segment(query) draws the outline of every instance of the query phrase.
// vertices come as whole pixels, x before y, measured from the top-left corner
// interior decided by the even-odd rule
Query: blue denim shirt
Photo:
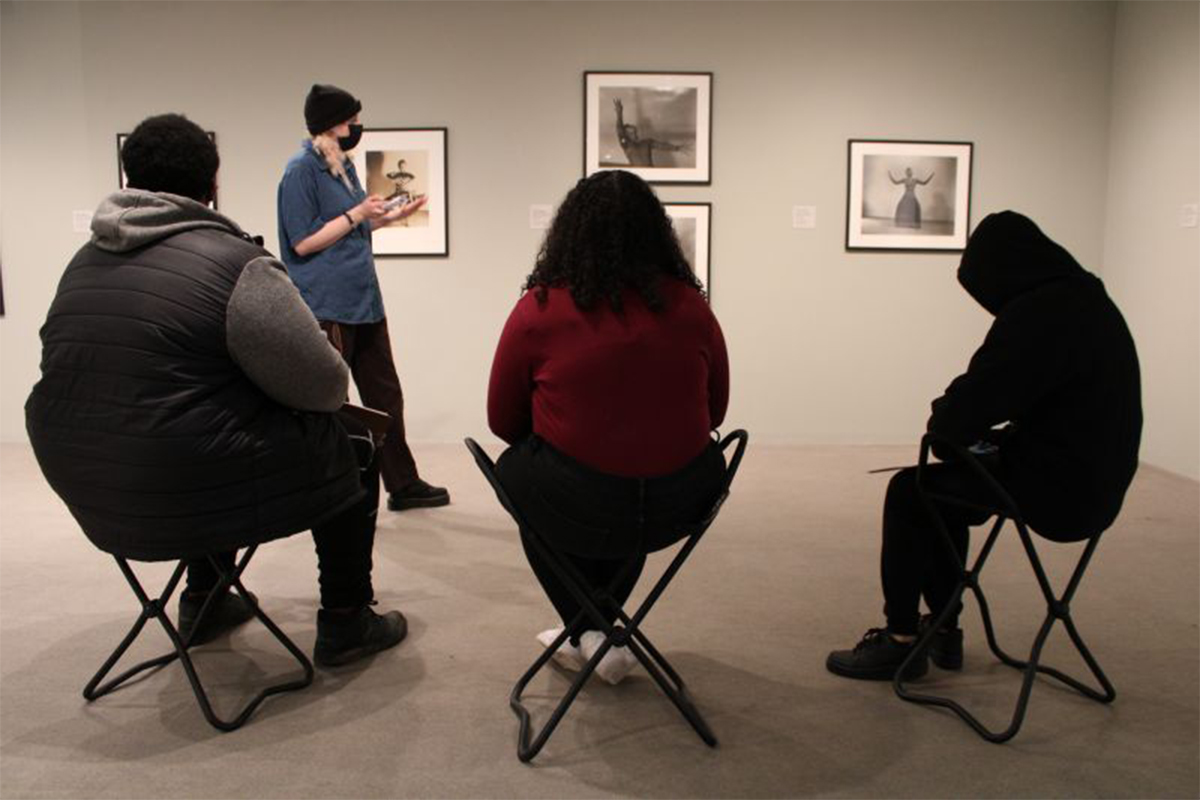
[[[331,172],[322,155],[306,140],[302,149],[289,160],[278,188],[277,207],[281,255],[292,280],[318,320],[355,324],[375,323],[384,319],[385,314],[372,254],[370,222],[365,221],[329,247],[304,257],[295,253],[294,244],[305,239],[362,201],[366,196],[352,163],[345,162],[352,189]]]

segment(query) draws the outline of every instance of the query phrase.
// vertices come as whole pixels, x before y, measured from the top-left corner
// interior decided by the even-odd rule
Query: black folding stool
[[[717,516],[729,493],[729,489],[741,462],[748,439],[747,431],[739,429],[722,439],[719,446],[723,452],[736,442],[732,457],[728,459],[725,474],[716,501],[703,520],[681,527],[675,542],[685,541],[677,554],[631,618],[611,596],[612,590],[627,578],[639,557],[632,557],[606,589],[592,589],[573,563],[558,552],[535,530],[528,526],[496,476],[494,463],[473,439],[467,437],[465,444],[504,507],[522,530],[528,531],[533,546],[552,568],[582,607],[581,612],[545,650],[517,682],[510,696],[510,706],[519,718],[518,759],[528,763],[538,754],[605,654],[613,646],[627,646],[704,742],[711,747],[717,746],[716,738],[693,702],[682,679],[639,628],[643,620]],[[607,635],[604,641],[580,672],[539,733],[532,735],[530,714],[521,701],[521,695],[529,682],[551,658],[586,615]],[[601,605],[615,611],[619,624],[610,624],[600,610]]]
[[[169,599],[187,568],[187,560],[180,560],[159,597],[152,599],[145,592],[125,557],[113,555],[142,606],[142,611],[127,635],[83,690],[84,696],[89,702],[110,693],[131,678],[146,670],[166,665],[177,659],[181,662],[204,716],[212,726],[224,732],[239,729],[265,699],[274,694],[305,688],[312,683],[314,672],[311,662],[264,612],[242,583],[241,576],[257,548],[256,544],[248,548],[232,570],[227,570],[211,555],[207,556],[219,578],[198,615],[187,640],[183,639],[166,613]],[[303,677],[271,685],[263,689],[232,719],[223,719],[217,716],[200,681],[188,651],[193,637],[215,602],[231,586],[253,610],[255,615],[292,655],[303,669]],[[158,619],[174,646],[174,651],[139,663],[101,686],[101,682],[136,639],[149,619]]]
[[[1055,596],[1017,505],[1011,496],[995,478],[966,448],[931,433],[922,438],[916,481],[918,492],[938,531],[940,539],[959,564],[960,579],[948,605],[919,638],[916,645],[896,673],[893,684],[896,695],[907,701],[951,709],[986,740],[995,743],[1003,743],[1015,736],[1023,722],[1032,685],[1037,673],[1045,674],[1069,686],[1092,700],[1106,704],[1116,699],[1115,690],[1078,633],[1070,615],[1070,603],[1099,541],[1101,532],[1090,537],[1061,598]],[[968,587],[977,598],[989,648],[1002,663],[1023,672],[1023,682],[1009,726],[999,733],[990,729],[953,699],[908,691],[901,678],[912,662],[926,652],[937,630],[947,622]],[[1027,662],[1011,657],[997,643],[987,603],[979,581],[979,574],[1004,524],[1008,520],[1012,521],[1020,537],[1047,605],[1047,612]],[[956,460],[967,465],[996,498],[995,506],[982,506],[965,502],[961,499],[928,491],[923,480],[930,450],[935,444],[948,450]],[[934,500],[980,510],[996,516],[992,529],[972,568],[968,570],[955,548],[943,521],[934,504]],[[1101,692],[1052,667],[1039,665],[1042,648],[1054,624],[1061,619],[1073,643],[1102,688]]]

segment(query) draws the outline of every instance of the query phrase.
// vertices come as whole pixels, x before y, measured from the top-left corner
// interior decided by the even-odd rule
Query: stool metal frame
[[[1115,699],[1116,691],[1080,636],[1070,615],[1070,604],[1100,538],[1100,532],[1090,537],[1061,597],[1055,595],[1038,556],[1028,529],[1013,498],[987,469],[967,449],[934,434],[926,434],[922,439],[916,479],[918,492],[938,531],[939,538],[956,560],[961,571],[959,583],[945,608],[919,638],[916,645],[896,673],[893,684],[896,694],[906,701],[951,709],[988,742],[1003,743],[1014,737],[1022,726],[1034,679],[1038,673],[1054,678],[1093,700],[1107,705]],[[924,656],[937,632],[949,619],[968,588],[977,598],[990,651],[1004,664],[1023,672],[1023,681],[1009,725],[1002,731],[991,730],[960,704],[949,698],[908,691],[901,677],[915,660]],[[1016,528],[1047,605],[1047,613],[1026,661],[1011,657],[997,642],[987,602],[979,582],[979,575],[1006,521],[1011,521]],[[930,450],[935,445],[952,453],[956,461],[966,464],[996,497],[996,506],[990,507],[967,503],[961,499],[928,491],[923,480]],[[968,570],[957,552],[943,521],[934,504],[934,500],[973,508],[995,514],[996,520],[972,567]],[[1057,621],[1062,622],[1071,640],[1101,687],[1099,691],[1054,668],[1040,664],[1041,652],[1051,630]]]
[[[241,582],[241,576],[258,547],[250,546],[232,570],[227,570],[209,554],[208,559],[220,578],[199,612],[188,638],[184,639],[166,613],[167,605],[187,566],[183,559],[178,563],[161,594],[156,598],[149,597],[124,557],[113,555],[142,606],[142,611],[125,638],[84,688],[83,695],[89,701],[93,701],[113,691],[138,674],[179,660],[182,664],[194,694],[207,721],[220,731],[232,731],[240,728],[267,697],[275,694],[302,689],[312,684],[314,673],[313,666],[307,657],[263,611]],[[192,639],[217,599],[230,587],[234,588],[263,624],[284,646],[302,667],[304,677],[271,685],[263,689],[231,719],[220,718],[214,711],[188,652]],[[174,646],[174,651],[142,662],[106,682],[101,683],[132,644],[150,619],[158,619]]]
[[[635,565],[637,559],[631,559],[607,588],[590,587],[573,563],[554,548],[535,530],[529,527],[496,476],[494,463],[473,439],[466,438],[466,445],[503,506],[522,529],[530,533],[529,538],[536,550],[551,566],[581,606],[581,612],[545,650],[516,683],[510,695],[510,706],[519,719],[518,759],[527,763],[539,753],[606,653],[614,646],[627,646],[661,689],[707,745],[716,747],[717,739],[694,703],[682,678],[640,629],[642,622],[715,519],[728,496],[730,486],[741,462],[748,439],[746,431],[739,429],[726,436],[719,445],[723,452],[735,443],[717,498],[704,520],[679,528],[684,544],[631,618],[610,595]],[[535,736],[531,716],[520,698],[527,685],[586,617],[605,634],[605,640],[580,672],[549,718]],[[610,624],[600,608],[615,612],[619,622]]]

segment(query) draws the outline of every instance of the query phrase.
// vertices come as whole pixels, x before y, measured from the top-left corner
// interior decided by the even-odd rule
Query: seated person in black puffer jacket
[[[958,271],[959,284],[996,319],[968,367],[933,404],[927,430],[964,447],[987,441],[999,448],[981,461],[1016,501],[1028,526],[1043,537],[1060,542],[1082,541],[1106,529],[1115,519],[1137,468],[1142,421],[1139,365],[1134,343],[1123,318],[1100,281],[1026,217],[1011,211],[986,216],[971,236]],[[886,628],[871,628],[855,648],[829,654],[827,669],[851,679],[890,680],[907,656],[922,624],[918,606],[923,596],[934,619],[945,609],[960,577],[958,565],[945,548],[917,492],[914,467],[897,472],[888,486],[883,515],[882,577]],[[924,478],[932,492],[992,506],[997,501],[967,465],[951,460],[930,464]],[[940,501],[936,505],[961,559],[966,559],[969,526],[984,523],[989,514]],[[929,653],[940,668],[956,669],[962,666],[962,634],[955,613],[934,638]],[[904,679],[919,677],[927,670],[926,658],[914,660]]]
[[[43,327],[42,376],[26,403],[27,430],[41,469],[92,542],[103,551],[138,560],[188,559],[188,576],[179,611],[181,633],[186,637],[217,577],[205,554],[215,553],[230,566],[238,548],[312,529],[318,555],[321,599],[314,657],[323,666],[342,664],[400,643],[407,623],[398,611],[375,615],[371,577],[378,481],[373,447],[364,427],[337,412],[347,395],[348,373],[280,264],[228,218],[211,209],[219,160],[215,144],[201,128],[180,115],[168,114],[145,119],[124,143],[121,156],[130,187],[104,199],[93,218],[93,236],[67,266]],[[249,607],[236,593],[224,593],[192,640],[205,640],[253,616]]]

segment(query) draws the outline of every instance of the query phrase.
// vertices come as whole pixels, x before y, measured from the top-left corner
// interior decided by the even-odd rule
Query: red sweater
[[[488,401],[489,425],[494,433],[511,444],[534,432],[570,457],[601,472],[624,477],[654,477],[674,472],[698,456],[708,442],[711,430],[723,422],[728,402],[729,379],[727,351],[719,324],[701,294],[680,281],[665,279],[661,288],[666,308],[660,313],[651,312],[634,291],[623,294],[624,312],[616,315],[604,301],[588,312],[578,310],[567,289],[549,289],[545,305],[539,305],[534,291],[527,292],[515,305],[500,337],[491,372]]]

